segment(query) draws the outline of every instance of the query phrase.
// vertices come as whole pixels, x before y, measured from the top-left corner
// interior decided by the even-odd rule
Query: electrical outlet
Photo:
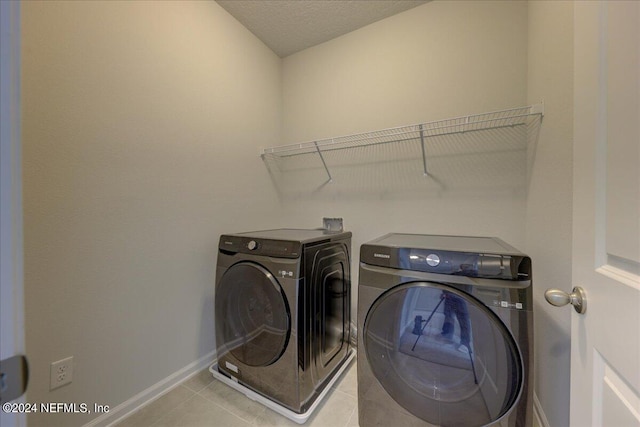
[[[50,374],[50,390],[52,390],[72,382],[73,374],[73,357],[70,357],[51,363]]]

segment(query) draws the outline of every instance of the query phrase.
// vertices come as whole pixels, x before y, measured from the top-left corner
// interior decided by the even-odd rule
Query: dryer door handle
[[[574,287],[571,294],[570,294],[558,289],[547,289],[544,294],[547,302],[552,305],[560,307],[569,304],[573,305],[574,309],[580,314],[584,314],[586,311],[586,294],[583,288],[579,287]]]

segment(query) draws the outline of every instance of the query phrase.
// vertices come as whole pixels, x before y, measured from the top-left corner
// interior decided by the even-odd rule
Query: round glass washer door
[[[286,348],[290,333],[290,312],[283,290],[275,277],[260,265],[248,262],[243,262],[234,265],[226,271],[217,286],[215,307],[216,317],[217,339],[222,341],[227,350],[242,363],[251,366],[267,366],[277,361]]]
[[[417,417],[433,425],[462,427],[483,426],[501,419],[517,402],[523,386],[523,370],[521,357],[515,342],[502,321],[482,303],[470,295],[445,284],[429,282],[412,282],[394,287],[378,297],[369,310],[364,323],[364,350],[373,374],[387,393],[401,406]]]

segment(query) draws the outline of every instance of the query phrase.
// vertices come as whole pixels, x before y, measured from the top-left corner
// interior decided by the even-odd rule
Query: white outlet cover
[[[51,363],[50,372],[50,390],[52,390],[67,384],[71,383],[73,378],[73,357],[69,357],[64,359]]]

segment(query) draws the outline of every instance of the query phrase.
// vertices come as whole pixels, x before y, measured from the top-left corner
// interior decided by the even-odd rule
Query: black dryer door
[[[502,321],[482,303],[467,293],[443,284],[428,282],[410,282],[395,287],[385,292],[373,303],[366,316],[363,335],[365,353],[373,374],[384,389],[400,406],[421,419],[433,425],[462,427],[483,426],[492,423],[506,415],[518,400],[523,385],[523,371],[520,353],[512,336]]]
[[[290,333],[290,311],[283,290],[274,276],[262,266],[249,262],[241,262],[230,267],[224,274],[216,287],[215,306],[218,348],[229,352],[240,362],[250,366],[267,366],[278,360],[286,348]]]

